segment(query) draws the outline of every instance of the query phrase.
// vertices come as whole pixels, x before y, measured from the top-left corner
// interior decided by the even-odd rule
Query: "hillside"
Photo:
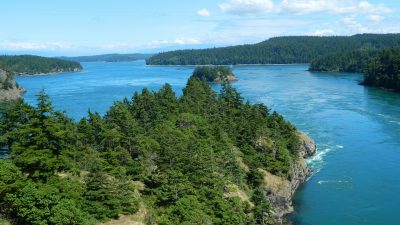
[[[104,116],[91,112],[77,123],[63,113],[54,110],[48,96],[42,91],[38,96],[38,103],[33,107],[20,100],[0,118],[0,148],[10,149],[9,160],[0,160],[0,201],[8,204],[0,204],[0,216],[20,224],[59,224],[158,224],[162,225],[177,224],[278,224],[284,214],[291,211],[291,198],[295,189],[305,180],[309,172],[303,160],[315,152],[315,144],[276,112],[272,112],[264,105],[245,102],[239,93],[226,82],[217,94],[207,82],[191,76],[181,96],[177,98],[170,85],[166,84],[158,91],[152,92],[147,89],[134,93],[132,99],[115,102]]]
[[[342,52],[325,55],[318,58],[312,61],[309,68],[310,71],[321,72],[342,72],[359,73],[363,73],[367,69],[369,62],[372,58],[376,57],[381,50],[372,49],[360,49],[362,50],[348,51]]]
[[[0,68],[0,102],[11,101],[18,99],[22,96],[21,95],[24,91],[16,82],[12,73],[3,69]],[[4,105],[0,105],[0,107],[4,108]]]
[[[142,60],[146,60],[152,56],[152,54],[145,54],[136,53],[132,54],[107,54],[99,55],[87,56],[67,57],[57,57],[60,59],[73,61],[80,62],[94,62],[99,61],[114,62],[131,61]]]
[[[371,61],[370,60],[367,68],[366,68],[364,81],[362,83],[363,85],[382,88],[394,91],[400,92],[400,48],[395,48],[391,49],[387,49],[379,52],[376,57],[373,57]]]
[[[5,68],[10,71],[11,71],[17,75],[36,75],[57,73],[68,72],[76,72],[82,70],[82,66],[78,63],[69,61],[52,58],[36,56],[32,55],[19,55],[15,56],[0,56],[0,68]]]
[[[400,92],[400,48],[387,48],[389,49],[375,50],[367,50],[367,49],[328,55],[313,61],[310,65],[309,71],[322,72],[349,72],[364,73],[364,80],[361,84],[368,86],[377,87]]]
[[[400,46],[400,34],[358,34],[360,35],[348,36],[318,37],[316,36],[293,36],[272,38],[257,44],[245,45],[197,50],[182,50],[166,52],[157,54],[151,57],[147,60],[147,64],[152,65],[206,65],[210,64],[215,65],[255,64],[281,64],[304,63],[308,63],[324,55],[343,52],[365,48],[382,48],[396,46]]]

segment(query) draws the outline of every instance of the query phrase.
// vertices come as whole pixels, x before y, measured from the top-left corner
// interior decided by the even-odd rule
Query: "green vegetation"
[[[0,89],[3,90],[7,90],[12,89],[16,87],[17,87],[17,85],[15,81],[14,77],[12,73],[6,70],[0,68]]]
[[[329,55],[318,59],[312,62],[310,66],[310,71],[344,72],[348,72],[365,73],[364,81],[361,83],[366,86],[379,87],[400,92],[400,48],[387,48],[389,49],[377,50],[367,50],[367,49]]]
[[[18,75],[26,75],[45,74],[52,73],[69,72],[78,71],[82,70],[82,66],[78,63],[69,61],[52,58],[43,57],[30,55],[19,55],[17,56],[0,56],[0,68],[6,69]]]
[[[17,99],[21,97],[21,95],[24,91],[16,82],[13,73],[10,72],[1,68],[0,69],[0,113],[5,110],[7,106],[9,101],[12,101]]]
[[[350,51],[326,55],[312,61],[309,68],[310,71],[323,72],[341,72],[360,73],[364,73],[368,66],[369,62],[372,58],[377,56],[379,50],[363,49],[362,50]]]
[[[67,57],[57,57],[60,59],[73,61],[80,62],[94,62],[99,61],[114,62],[131,61],[142,60],[146,60],[152,56],[154,54],[145,54],[136,53],[132,54],[107,54],[101,55],[87,56]]]
[[[196,67],[193,73],[193,76],[201,80],[203,80],[209,82],[221,82],[227,80],[234,80],[236,79],[232,72],[232,71],[229,67],[221,66],[199,66],[197,67]]]
[[[227,83],[223,83],[220,93],[215,93],[207,82],[192,76],[183,91],[183,95],[177,99],[170,85],[166,84],[156,93],[146,89],[134,94],[131,100],[126,99],[114,103],[105,116],[90,112],[87,117],[75,122],[62,113],[54,110],[48,96],[43,92],[39,93],[37,106],[33,107],[20,100],[4,113],[0,120],[0,147],[9,150],[9,160],[0,160],[0,215],[16,224],[94,224],[138,211],[139,205],[146,205],[145,224],[274,224],[270,205],[262,188],[264,176],[257,170],[261,168],[289,180],[293,177],[291,166],[298,157],[300,145],[296,129],[275,112],[271,112],[265,105],[245,103],[239,93]],[[234,186],[249,198],[240,198],[232,194]],[[138,188],[137,183],[142,183],[143,188]]]
[[[392,49],[387,49],[382,51],[378,53],[377,57],[372,58],[372,59],[369,63],[367,68],[365,72],[365,78],[362,84],[365,85],[375,87],[379,87],[400,92],[400,48],[394,48]]]
[[[303,63],[309,63],[323,55],[344,52],[366,48],[374,48],[378,49],[387,47],[400,46],[400,34],[359,34],[361,35],[347,36],[321,37],[309,36],[276,37],[257,44],[197,50],[181,50],[161,53],[153,56],[147,60],[147,64],[154,65],[223,65],[248,64],[280,64]]]

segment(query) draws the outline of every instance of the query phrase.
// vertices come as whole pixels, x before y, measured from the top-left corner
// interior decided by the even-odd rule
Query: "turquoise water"
[[[300,189],[295,196],[296,212],[291,217],[295,224],[304,225],[396,225],[400,206],[400,95],[357,85],[362,78],[359,74],[309,73],[306,66],[239,66],[232,68],[240,81],[233,84],[250,102],[262,102],[282,114],[295,125],[315,139],[318,146],[318,154],[309,160],[309,164],[314,170],[314,175]],[[24,96],[29,103],[35,104],[35,94],[43,88],[51,97],[57,109],[66,110],[69,115],[76,119],[86,115],[88,109],[102,113],[116,100],[120,100],[126,97],[130,98],[135,90],[140,90],[144,87],[154,90],[159,89],[166,81],[172,85],[177,94],[181,94],[182,89],[193,68],[189,67],[145,67],[143,61],[133,62],[111,63],[100,62],[83,64],[85,71],[77,73],[32,77],[19,77],[18,82],[29,91]]]

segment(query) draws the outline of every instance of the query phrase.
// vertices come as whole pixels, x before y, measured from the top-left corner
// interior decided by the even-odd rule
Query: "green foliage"
[[[226,79],[227,79],[228,76],[233,76],[232,70],[228,67],[220,66],[197,66],[194,71],[193,73],[193,77],[195,77],[201,80],[204,80],[208,82],[222,81]]]
[[[400,43],[400,34],[359,34],[361,35],[347,36],[319,37],[315,36],[302,36],[280,37],[273,38],[257,44],[205,49],[199,50],[182,50],[160,53],[153,56],[147,60],[147,64],[156,65],[224,65],[247,64],[279,64],[302,63],[308,63],[324,55],[336,53],[347,52],[353,50],[368,48],[381,48],[398,46]]]
[[[17,56],[0,56],[0,68],[4,68],[17,74],[24,74],[29,75],[50,73],[69,72],[82,70],[82,66],[79,63],[75,62],[52,58],[43,57],[30,55],[21,55]]]
[[[15,79],[13,73],[4,68],[6,67],[0,63],[0,90],[7,90],[18,87],[18,86],[15,81]]]
[[[365,78],[363,84],[368,86],[379,87],[396,91],[400,93],[400,48],[392,48],[394,49],[389,49],[381,51],[376,58],[373,58],[369,63],[365,73]]]
[[[107,175],[100,171],[95,171],[87,176],[85,180],[86,190],[84,194],[85,204],[85,209],[98,220],[103,221],[107,220],[109,218],[117,218],[121,214],[125,214],[134,213],[138,208],[138,203],[135,198],[133,193],[133,189],[128,182],[122,182],[111,177],[107,177]]]
[[[312,61],[309,68],[310,71],[325,72],[342,72],[361,73],[365,72],[370,59],[376,56],[379,50],[369,49],[360,49],[362,50],[348,51],[337,53],[329,54],[318,58],[318,59]]]
[[[281,177],[290,179],[292,161],[297,160],[299,144],[296,129],[275,112],[271,113],[265,105],[245,103],[239,93],[228,83],[224,83],[219,94],[215,93],[205,80],[192,76],[188,81],[181,97],[177,98],[168,83],[156,93],[145,89],[140,93],[135,93],[131,100],[126,99],[115,103],[104,116],[90,112],[76,124],[62,113],[54,111],[47,95],[42,92],[38,95],[38,103],[34,108],[19,100],[0,120],[0,147],[9,149],[10,161],[0,161],[0,197],[5,199],[0,211],[18,224],[91,224],[117,218],[122,214],[132,214],[138,210],[139,201],[146,202],[147,207],[152,213],[147,222],[161,224],[262,224],[261,218],[272,222],[269,202],[260,191],[263,177],[257,170],[261,168]],[[230,185],[235,185],[250,196],[256,207],[252,207],[237,197],[228,197]],[[139,195],[132,181],[139,181],[145,185]]]
[[[322,57],[312,62],[310,66],[310,71],[322,71],[345,72],[351,72],[364,73],[365,76],[362,84],[369,86],[378,87],[396,91],[400,91],[400,74],[399,70],[400,64],[400,48],[389,48],[381,50],[366,49],[336,54],[332,54],[325,57]]]

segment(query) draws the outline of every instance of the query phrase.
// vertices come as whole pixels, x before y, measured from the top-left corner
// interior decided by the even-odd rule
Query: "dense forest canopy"
[[[365,49],[328,55],[313,61],[310,65],[309,71],[326,72],[351,72],[364,73],[364,81],[361,83],[368,86],[378,87],[398,91],[400,91],[400,48],[392,48],[377,50],[376,49],[372,50]]]
[[[366,48],[378,49],[387,47],[400,46],[400,34],[358,34],[360,35],[348,36],[318,37],[316,36],[293,36],[272,38],[258,44],[234,46],[230,47],[202,49],[203,50],[182,50],[166,52],[154,55],[147,60],[147,64],[154,65],[206,65],[210,64],[215,65],[255,64],[280,64],[303,63],[309,63],[315,59],[323,55],[337,53]]]
[[[19,75],[26,75],[45,74],[50,73],[69,72],[78,71],[82,70],[82,66],[79,63],[70,61],[62,60],[54,58],[42,57],[38,56],[28,55],[6,56],[0,56],[0,68],[4,68],[15,73]]]
[[[263,170],[289,180],[293,177],[291,165],[299,159],[299,140],[296,128],[275,112],[271,112],[265,105],[245,103],[239,93],[227,83],[223,83],[220,93],[214,92],[208,83],[193,76],[189,79],[181,97],[177,97],[168,83],[155,93],[143,88],[141,93],[135,92],[132,98],[116,102],[109,109],[104,117],[90,111],[86,117],[75,123],[62,112],[55,111],[48,96],[44,92],[38,93],[37,106],[31,106],[20,100],[0,116],[0,148],[9,150],[8,159],[0,160],[0,213],[14,224],[94,224],[116,218],[124,214],[133,214],[140,209],[146,212],[143,224],[274,224],[270,204],[265,196]]]
[[[106,54],[100,55],[86,56],[66,57],[57,57],[60,59],[73,61],[80,62],[94,62],[98,61],[113,62],[132,61],[141,60],[145,60],[152,56],[152,54],[145,54],[136,53],[132,54]]]
[[[379,87],[400,92],[400,48],[395,48],[391,49],[387,49],[379,52],[376,57],[373,57],[369,62],[367,67],[365,71],[365,78],[362,84],[375,87]]]
[[[231,68],[224,66],[197,66],[193,72],[193,76],[201,80],[204,80],[208,82],[219,82],[230,79],[234,78],[233,72],[232,72]]]
[[[323,72],[341,72],[360,73],[364,73],[368,66],[369,61],[373,58],[377,56],[380,50],[362,49],[361,50],[349,51],[331,54],[326,55],[318,58],[312,61],[309,68],[310,71]]]

